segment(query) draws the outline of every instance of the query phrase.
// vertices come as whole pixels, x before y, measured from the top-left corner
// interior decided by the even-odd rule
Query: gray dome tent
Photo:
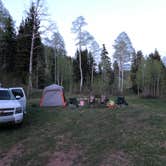
[[[64,106],[66,105],[63,88],[64,87],[54,84],[51,85],[44,88],[42,96],[40,102],[40,106]]]

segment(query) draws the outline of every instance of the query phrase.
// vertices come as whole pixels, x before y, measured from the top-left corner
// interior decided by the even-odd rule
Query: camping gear
[[[108,100],[107,96],[103,95],[101,95],[100,102],[100,104],[105,104],[109,101]]]
[[[69,103],[69,107],[78,107],[78,103],[77,98],[69,98],[68,105]]]
[[[117,108],[117,106],[113,100],[109,99],[109,101],[107,103],[107,107],[111,109],[113,109]]]
[[[95,104],[95,96],[91,95],[89,98],[89,104]]]
[[[80,99],[79,104],[79,106],[84,106],[85,105],[85,101],[82,99]]]
[[[40,101],[40,106],[64,106],[66,105],[64,93],[64,88],[61,86],[54,84],[53,83],[52,85],[45,87],[43,91],[42,97]]]
[[[116,104],[121,105],[128,105],[128,103],[126,101],[124,96],[118,96],[117,99]]]

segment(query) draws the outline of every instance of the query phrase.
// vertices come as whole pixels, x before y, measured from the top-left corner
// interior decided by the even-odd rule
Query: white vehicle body
[[[10,89],[12,93],[21,105],[23,109],[24,114],[26,114],[26,96],[23,88],[21,87],[11,87],[13,88],[8,88]]]
[[[5,88],[0,88],[0,123],[3,123],[14,122],[15,124],[23,122],[23,109],[19,102],[18,102],[9,89]]]

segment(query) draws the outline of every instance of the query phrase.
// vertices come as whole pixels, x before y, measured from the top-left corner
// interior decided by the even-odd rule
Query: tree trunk
[[[123,63],[124,64],[123,56],[121,58],[121,62],[120,66],[121,70],[120,68],[121,72],[121,94],[123,94],[123,83],[124,79],[123,81],[124,77],[123,79],[124,75]],[[123,55],[123,51],[122,53],[121,51],[121,55]]]
[[[122,67],[122,71],[120,72],[122,72],[121,85],[121,92],[123,95],[123,85],[124,77],[123,79],[124,75],[124,71]]]
[[[37,58],[36,71],[36,84],[35,88],[39,89],[38,88],[39,82],[39,56],[37,54]]]
[[[93,88],[93,78],[94,74],[93,69],[93,65],[92,65],[91,78],[91,88]]]
[[[48,78],[50,78],[49,66],[48,61],[47,52],[44,53],[45,57],[45,59],[44,57],[46,67],[45,68],[45,76]]]
[[[58,54],[57,59],[57,81],[58,85],[60,85],[60,81],[61,83],[60,78],[60,58],[58,53],[57,56]]]
[[[38,87],[39,83],[39,68],[37,64],[37,68],[36,71],[37,69],[36,74],[36,84],[35,88],[37,88],[38,90],[39,85]]]
[[[33,30],[32,34],[31,47],[30,54],[29,69],[29,74],[28,85],[28,89],[27,92],[29,98],[33,87],[32,84],[32,72],[33,66],[32,68],[33,62],[33,51],[34,47],[35,33],[35,25],[33,25]]]
[[[157,96],[160,96],[160,91],[159,87],[160,83],[160,76],[158,76],[157,81]]]
[[[61,78],[61,84],[59,85],[63,86],[63,78]]]
[[[144,94],[145,88],[145,80],[144,73],[144,69],[142,69],[142,90]]]
[[[119,69],[118,73],[119,71],[118,80],[118,88],[119,90],[117,91],[120,91],[121,85],[121,81],[120,76],[121,78],[120,74],[121,76],[120,67]]]
[[[56,50],[54,50],[54,64],[55,62],[54,67],[54,81],[56,84],[57,80],[57,76],[56,78],[57,74],[56,76],[57,70],[57,61]]]
[[[156,80],[154,78],[154,92],[153,97],[156,97]]]
[[[81,53],[81,49],[80,47],[79,54],[79,61],[80,75],[80,92],[82,92],[83,81],[83,77],[82,66]]]

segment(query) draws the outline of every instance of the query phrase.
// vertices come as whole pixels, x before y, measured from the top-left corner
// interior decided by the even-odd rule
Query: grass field
[[[81,108],[75,109],[67,108],[44,108],[39,108],[37,104],[38,99],[32,101],[28,109],[28,113],[22,126],[21,127],[9,126],[0,126],[0,166],[70,166],[166,166],[166,99],[139,99],[136,97],[127,97],[127,101],[129,102],[129,106],[123,107],[116,110],[110,110],[107,108]]]

